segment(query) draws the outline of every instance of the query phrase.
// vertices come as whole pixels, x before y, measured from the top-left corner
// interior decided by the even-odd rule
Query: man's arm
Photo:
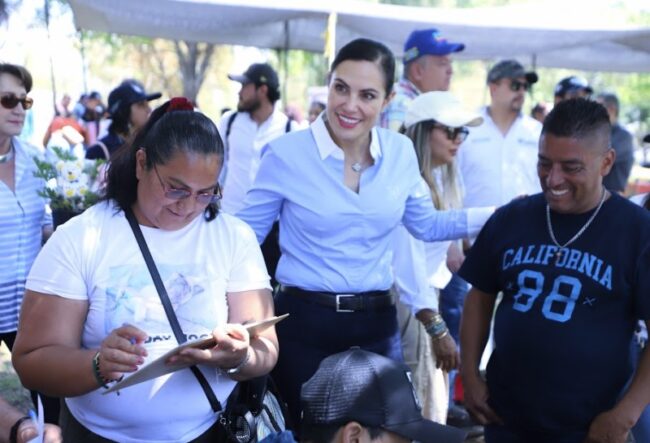
[[[491,320],[496,298],[496,294],[489,294],[473,287],[469,292],[466,298],[462,315],[460,332],[461,348],[461,373],[465,390],[465,407],[479,423],[484,424],[496,422],[502,421],[490,407],[487,402],[489,395],[485,381],[480,377],[479,366],[481,357],[489,336]]]
[[[586,443],[625,443],[630,430],[634,426],[643,411],[650,402],[650,353],[647,347],[642,354],[640,361],[632,381],[627,391],[615,406],[610,410],[598,415],[591,424]],[[646,320],[646,327],[650,328],[650,321]]]

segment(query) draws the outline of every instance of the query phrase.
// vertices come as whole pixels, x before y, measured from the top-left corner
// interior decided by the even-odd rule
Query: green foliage
[[[299,50],[292,50],[287,53],[284,51],[277,51],[276,56],[281,62],[279,72],[284,103],[298,104],[302,109],[307,109],[308,105],[305,92],[309,86],[318,86],[325,85],[328,69],[327,61],[322,53],[316,53]],[[286,67],[284,61],[284,56],[287,56]]]

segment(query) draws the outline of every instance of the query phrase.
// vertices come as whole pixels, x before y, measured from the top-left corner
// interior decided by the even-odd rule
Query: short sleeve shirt
[[[542,193],[510,203],[499,209],[483,228],[459,272],[461,276],[481,291],[492,294],[502,292],[503,297],[496,311],[494,327],[495,348],[489,363],[487,373],[491,404],[507,423],[542,432],[585,431],[595,416],[613,406],[634,369],[632,341],[636,320],[650,318],[650,214],[616,194],[606,201],[591,225],[557,257],[558,248],[551,241],[545,215],[546,204]],[[551,212],[551,222],[557,241],[563,244],[578,232],[592,214],[593,210],[585,214],[564,215]]]

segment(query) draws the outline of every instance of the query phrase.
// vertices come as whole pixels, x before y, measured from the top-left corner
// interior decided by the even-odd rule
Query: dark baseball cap
[[[569,92],[573,92],[583,90],[588,94],[592,94],[593,90],[586,79],[582,77],[576,76],[570,76],[561,80],[556,86],[554,91],[554,95],[562,97]]]
[[[381,428],[401,436],[409,440],[425,443],[462,443],[465,439],[466,433],[462,430],[435,423],[422,417],[421,407],[411,381],[411,373],[408,367],[404,364],[358,348],[353,348],[347,351],[327,357],[321,363],[317,371],[302,387],[301,394],[302,416],[302,434],[308,438],[310,428],[322,426],[343,426],[354,420],[365,427]]]
[[[163,95],[160,92],[148,94],[137,82],[124,82],[111,91],[108,98],[108,110],[109,114],[113,115],[120,110],[131,105],[131,104],[143,101],[151,101],[159,98]]]
[[[433,27],[432,29],[414,30],[409,36],[404,45],[403,63],[406,64],[424,55],[444,56],[453,53],[462,51],[466,46],[461,43],[455,43],[449,42],[445,39],[440,37],[439,31]]]
[[[251,65],[242,75],[229,74],[228,79],[244,84],[249,83],[253,83],[258,86],[266,85],[270,88],[276,90],[279,88],[279,82],[277,73],[269,64],[263,63],[257,63]]]
[[[489,70],[487,78],[487,83],[493,83],[505,78],[511,78],[509,79],[524,77],[529,84],[535,84],[538,80],[538,76],[535,72],[531,71],[526,72],[523,66],[517,60],[502,60],[496,64]]]

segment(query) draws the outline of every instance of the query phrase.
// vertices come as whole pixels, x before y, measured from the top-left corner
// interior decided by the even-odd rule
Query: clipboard
[[[213,336],[184,343],[169,351],[139,369],[131,375],[116,383],[101,393],[105,395],[127,387],[135,385],[191,366],[191,364],[184,363],[170,364],[164,362],[171,357],[179,353],[183,350],[188,348],[203,349],[209,349],[216,346],[216,341]],[[265,330],[288,317],[288,313],[283,315],[270,318],[256,322],[242,325],[248,330],[250,337],[255,337]]]

